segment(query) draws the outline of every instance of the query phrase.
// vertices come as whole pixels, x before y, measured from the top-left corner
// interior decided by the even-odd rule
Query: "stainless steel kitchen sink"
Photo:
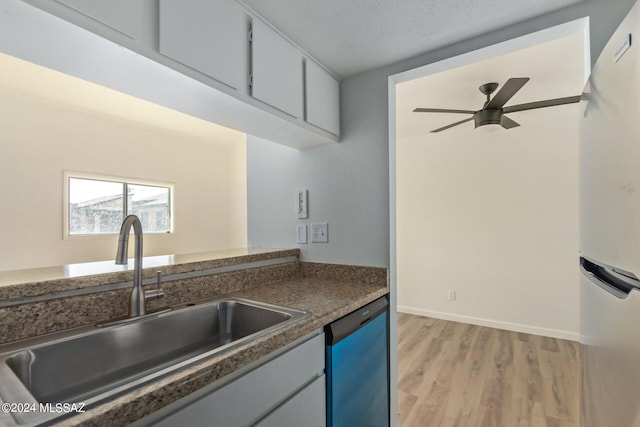
[[[53,335],[49,338],[25,341],[23,348],[6,351],[0,346],[0,399],[4,402],[24,402],[25,398],[33,402],[82,402],[87,406],[109,398],[208,357],[215,355],[280,328],[305,316],[305,312],[237,298],[227,298],[177,306],[168,311],[101,328],[82,329],[76,334],[62,338]],[[17,424],[29,424],[42,419],[41,414],[25,413],[14,418]]]

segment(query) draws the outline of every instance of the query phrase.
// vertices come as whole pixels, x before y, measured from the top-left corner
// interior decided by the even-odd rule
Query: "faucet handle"
[[[162,279],[162,275],[161,271],[157,271],[156,273],[157,281],[157,289],[145,291],[145,299],[148,300],[154,300],[162,298],[166,295],[165,294],[161,286]]]

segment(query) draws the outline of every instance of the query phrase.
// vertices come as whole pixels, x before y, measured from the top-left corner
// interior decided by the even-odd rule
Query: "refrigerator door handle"
[[[640,289],[640,280],[633,274],[602,264],[597,263],[584,257],[580,257],[580,267],[583,274],[593,282],[604,290],[620,299],[625,299],[633,289]]]

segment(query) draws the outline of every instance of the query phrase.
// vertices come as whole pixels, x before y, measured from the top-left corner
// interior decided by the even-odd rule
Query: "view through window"
[[[87,178],[69,177],[68,182],[69,199],[68,212],[68,235],[90,235],[118,233],[125,215],[136,214],[140,218],[144,233],[171,233],[171,187],[156,185],[144,185],[135,183],[91,179]]]

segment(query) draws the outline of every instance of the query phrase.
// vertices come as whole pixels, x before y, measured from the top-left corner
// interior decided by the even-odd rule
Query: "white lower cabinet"
[[[326,395],[325,375],[322,375],[279,407],[265,418],[256,424],[256,427],[326,427],[326,411],[325,407]]]
[[[266,357],[267,361],[232,381],[219,386],[215,383],[186,397],[164,409],[135,423],[136,426],[149,425],[168,427],[200,426],[217,427],[277,426],[281,427],[314,426],[324,426],[326,406],[325,402],[324,351],[324,333],[320,333],[281,354]]]

